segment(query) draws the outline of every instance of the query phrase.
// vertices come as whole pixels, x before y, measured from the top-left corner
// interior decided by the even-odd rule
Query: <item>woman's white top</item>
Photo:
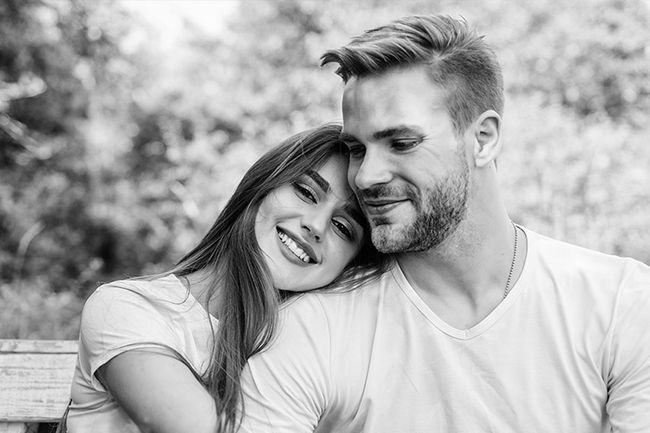
[[[129,350],[172,351],[200,376],[208,366],[217,319],[207,312],[173,274],[154,280],[124,280],[102,285],[87,300],[82,312],[79,343],[79,352],[71,390],[71,404],[68,416],[67,427],[70,433],[92,432],[97,433],[120,432],[140,432],[137,426],[121,408],[94,375],[100,367],[116,356]]]

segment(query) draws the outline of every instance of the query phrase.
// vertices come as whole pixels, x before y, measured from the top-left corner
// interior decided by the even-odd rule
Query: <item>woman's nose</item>
[[[317,209],[315,209],[307,212],[303,215],[301,224],[303,231],[305,231],[307,235],[319,243],[322,239],[329,223],[329,217],[325,211]]]

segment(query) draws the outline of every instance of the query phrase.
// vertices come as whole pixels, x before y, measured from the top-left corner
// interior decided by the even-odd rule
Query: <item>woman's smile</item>
[[[290,255],[290,258],[297,258],[305,264],[317,263],[316,255],[312,247],[307,243],[296,237],[287,230],[283,230],[277,227],[278,237],[281,243],[293,256]]]

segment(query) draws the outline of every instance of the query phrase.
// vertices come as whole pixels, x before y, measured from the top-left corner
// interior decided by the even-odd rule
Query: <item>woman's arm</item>
[[[151,351],[133,350],[119,354],[97,370],[96,376],[125,411],[144,433],[154,432],[159,433],[217,433],[217,419],[214,400],[186,365],[176,357],[171,350]]]

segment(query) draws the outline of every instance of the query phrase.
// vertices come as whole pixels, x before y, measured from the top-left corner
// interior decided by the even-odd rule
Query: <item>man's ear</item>
[[[481,114],[474,123],[473,134],[474,132],[474,150],[473,154],[475,166],[481,168],[487,166],[490,162],[495,161],[501,150],[501,118],[498,113],[492,110],[488,110]]]

